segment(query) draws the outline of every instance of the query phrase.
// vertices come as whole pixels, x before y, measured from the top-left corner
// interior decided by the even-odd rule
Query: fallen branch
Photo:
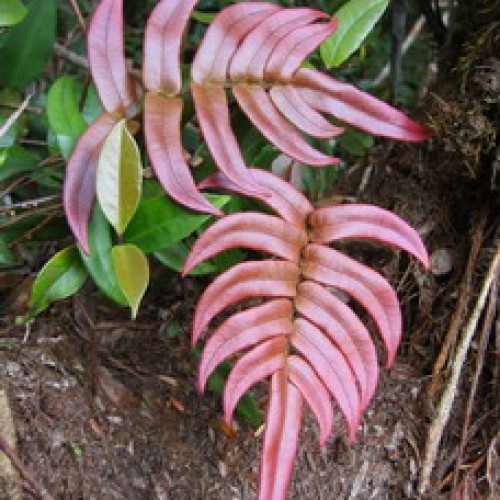
[[[460,287],[460,291],[458,301],[447,331],[439,354],[433,367],[432,378],[427,391],[428,396],[431,402],[438,391],[438,386],[442,381],[441,375],[446,363],[450,356],[450,351],[455,345],[467,311],[471,294],[472,281],[477,259],[482,245],[486,218],[484,215],[479,224],[472,237],[472,241],[465,272]]]
[[[14,500],[22,500],[21,477],[6,455],[0,452],[0,496]],[[16,443],[16,431],[11,409],[6,391],[0,388],[0,428],[5,440],[11,447],[15,447]]]
[[[15,452],[7,442],[5,438],[0,433],[0,451],[4,453],[10,460],[13,465],[36,492],[39,497],[43,500],[54,500],[54,498],[36,478],[30,469],[22,463],[22,462]]]
[[[500,246],[497,246],[496,251],[489,267],[473,312],[464,330],[463,336],[458,346],[452,365],[450,378],[442,396],[441,400],[437,409],[436,415],[430,427],[426,445],[421,477],[419,487],[419,493],[423,496],[429,487],[431,474],[434,467],[439,445],[443,434],[444,429],[449,419],[461,374],[471,342],[477,329],[478,322],[485,306],[493,283],[497,276],[498,269],[500,262]]]
[[[453,486],[453,491],[456,492],[459,478],[459,472],[462,464],[463,454],[465,447],[475,398],[480,378],[484,364],[485,355],[489,341],[493,328],[492,328],[495,317],[498,299],[498,276],[495,276],[490,292],[488,306],[486,311],[479,341],[476,367],[465,412],[460,445],[459,445],[455,467]]]

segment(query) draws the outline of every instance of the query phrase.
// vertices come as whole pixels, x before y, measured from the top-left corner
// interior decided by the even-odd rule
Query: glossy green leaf
[[[375,141],[374,140],[373,136],[370,135],[356,129],[346,127],[346,132],[338,138],[338,144],[341,146],[353,156],[362,156],[366,154],[369,149],[373,147]]]
[[[79,109],[82,87],[76,78],[71,76],[66,76],[58,79],[52,86],[48,94],[47,109],[47,114],[50,125],[56,136],[60,151],[64,158],[68,159],[72,151],[77,140],[87,127],[87,124],[80,113]]]
[[[197,21],[203,24],[210,24],[214,19],[216,15],[215,13],[211,12],[206,12],[195,10],[192,13],[192,18]]]
[[[149,283],[149,268],[147,258],[139,248],[134,245],[127,244],[114,247],[112,250],[112,258],[113,266],[118,282],[132,312],[132,318],[136,318],[140,303]]]
[[[0,233],[0,266],[9,266],[14,265],[17,261],[16,257],[12,250],[9,248],[8,243],[4,237]]]
[[[39,273],[33,285],[29,302],[30,312],[29,317],[33,318],[48,307],[52,302],[69,297],[78,291],[85,281],[87,277],[87,273],[83,265],[75,245],[64,249],[59,252],[48,261]]]
[[[259,427],[262,423],[262,418],[260,409],[252,392],[247,392],[239,401],[236,408],[236,411],[251,424],[255,427]],[[218,395],[222,395],[230,368],[228,363],[215,370],[213,374],[208,378],[207,385],[208,389],[212,391]]]
[[[184,242],[179,242],[171,247],[156,251],[153,254],[163,265],[175,271],[180,272],[182,269],[190,249]],[[209,262],[204,262],[195,267],[189,274],[192,276],[199,276],[209,274],[217,273],[217,267]]]
[[[121,120],[112,130],[104,142],[98,163],[96,179],[96,192],[99,203],[106,217],[118,233],[122,234],[128,225],[136,210],[140,200],[142,188],[142,169],[139,149],[133,137],[126,127],[126,120]]]
[[[105,111],[99,98],[95,85],[91,84],[87,88],[86,98],[81,113],[86,123],[90,125],[92,123],[102,115]]]
[[[210,219],[209,215],[202,214],[193,212],[176,203],[166,196],[162,195],[142,201],[123,236],[125,242],[134,244],[140,248],[143,252],[148,253],[168,248],[190,235]],[[231,197],[226,195],[218,196],[208,195],[207,197],[211,203],[220,208],[227,204]]]
[[[122,306],[127,306],[128,302],[121,289],[116,278],[111,257],[111,252],[113,245],[111,234],[111,228],[99,206],[96,205],[92,215],[89,227],[89,244],[90,254],[88,255],[80,248],[80,254],[83,262],[93,280],[98,287],[105,295],[118,304]]]
[[[351,54],[357,50],[385,11],[389,3],[389,0],[350,0],[339,9],[335,15],[338,19],[338,30],[322,44],[320,48],[321,57],[326,66],[330,68],[338,66],[344,62]]]
[[[240,399],[236,408],[236,411],[252,425],[259,428],[262,423],[262,418],[261,411],[257,403],[256,399],[251,391],[249,391]],[[229,362],[224,362],[209,376],[207,383],[207,388],[219,396],[223,394],[225,385],[230,371],[233,365]],[[199,349],[196,348],[192,350],[192,354],[198,361],[201,357]]]
[[[35,0],[28,6],[28,12],[22,22],[11,28],[0,51],[1,70],[0,75],[0,86],[23,89],[32,81],[39,77],[43,71],[52,52],[52,48],[56,38],[56,0]]]
[[[0,3],[0,26],[11,26],[18,23],[22,21],[25,16],[27,11],[23,4],[18,0],[2,0]]]
[[[221,253],[208,261],[198,265],[192,270],[188,274],[192,276],[197,276],[220,273],[226,270],[244,259],[245,254],[240,249],[232,249]],[[156,251],[154,255],[162,264],[175,271],[180,272],[191,248],[185,242],[181,241],[171,247]]]
[[[0,151],[0,182],[3,182],[17,175],[34,171],[39,161],[39,157],[35,153],[20,146],[15,145],[10,148]]]

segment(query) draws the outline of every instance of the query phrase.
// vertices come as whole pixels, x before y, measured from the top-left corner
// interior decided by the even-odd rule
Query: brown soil
[[[24,326],[15,324],[16,311],[9,311],[12,294],[6,303],[1,324],[0,388],[6,388],[18,435],[17,453],[33,474],[55,498],[158,499],[254,499],[258,473],[259,439],[250,425],[238,417],[236,437],[229,437],[220,423],[219,399],[212,394],[201,396],[194,391],[196,365],[188,346],[190,314],[201,285],[197,282],[180,284],[174,277],[162,277],[136,323],[128,321],[124,313],[98,297],[88,288],[72,301],[59,304],[37,320],[28,334]],[[431,252],[439,251],[451,262],[452,270],[429,275],[407,259],[379,249],[353,248],[355,254],[387,275],[399,290],[405,319],[405,337],[395,368],[383,374],[376,398],[366,414],[356,445],[346,446],[340,421],[337,432],[324,449],[318,449],[315,422],[307,415],[290,499],[382,499],[417,498],[417,486],[426,436],[436,402],[446,380],[440,382],[432,395],[427,389],[434,364],[459,298],[460,286],[471,245],[471,238],[482,218],[484,240],[477,260],[466,310],[469,315],[479,280],[490,255],[493,224],[487,202],[472,213],[460,206],[469,188],[479,189],[475,181],[457,182],[456,190],[434,183],[435,170],[400,160],[433,153],[428,150],[405,145],[397,147],[375,170],[364,193],[356,193],[356,168],[341,181],[360,200],[379,203],[398,212],[421,231]],[[483,460],[471,476],[480,491],[487,491],[486,452],[494,435],[499,403],[491,398],[495,390],[493,372],[498,373],[498,358],[490,344],[463,459],[466,469]],[[477,351],[473,348],[435,468],[433,497],[449,492],[470,379],[474,370]],[[172,338],[165,334],[173,323],[181,326],[180,335]],[[27,485],[24,496],[31,498],[32,485]]]

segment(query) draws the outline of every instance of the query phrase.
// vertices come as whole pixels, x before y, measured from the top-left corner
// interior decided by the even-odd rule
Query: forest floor
[[[88,287],[71,300],[55,305],[29,328],[16,322],[26,303],[26,282],[2,290],[3,306],[0,321],[0,415],[0,420],[9,419],[17,437],[10,450],[21,462],[15,471],[5,466],[0,485],[0,498],[52,498],[69,499],[254,499],[258,479],[260,438],[255,428],[238,416],[233,434],[221,424],[220,399],[212,393],[197,395],[195,388],[196,361],[190,353],[189,336],[190,321],[196,297],[204,286],[199,280],[182,282],[171,276],[158,276],[136,323]],[[479,328],[465,360],[450,418],[434,457],[425,452],[430,426],[438,420],[437,405],[447,386],[457,346],[478,299],[481,284],[494,254],[494,219],[489,200],[477,179],[464,175],[457,179],[455,190],[442,183],[443,172],[432,164],[434,143],[422,146],[400,145],[382,149],[370,165],[357,165],[339,178],[337,191],[363,202],[376,203],[396,211],[420,232],[432,256],[432,269],[428,273],[407,258],[376,247],[353,246],[354,255],[383,273],[395,286],[401,300],[405,326],[404,339],[394,368],[383,372],[376,397],[365,415],[355,445],[346,445],[340,417],[333,437],[323,449],[318,448],[316,423],[307,414],[289,498],[303,500],[420,498],[418,491],[425,467],[431,468],[429,498],[449,498],[459,453],[459,491],[469,494],[461,498],[479,498],[498,487],[499,449],[498,426],[499,406],[498,395],[499,381],[498,332],[486,346],[481,345]],[[471,419],[464,416],[479,358],[486,361],[474,393]],[[436,360],[443,358],[442,368],[436,371]],[[9,473],[15,484],[8,488]]]

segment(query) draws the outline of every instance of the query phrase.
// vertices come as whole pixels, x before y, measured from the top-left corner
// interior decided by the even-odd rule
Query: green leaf
[[[104,142],[99,159],[96,178],[96,190],[99,203],[107,219],[119,234],[123,233],[134,214],[140,201],[142,186],[142,169],[139,149],[133,137],[126,127],[126,120],[121,120],[112,130]]]
[[[0,86],[24,89],[29,83],[38,78],[45,68],[48,60],[51,55],[56,36],[56,0],[35,0],[29,5],[28,13],[22,22],[14,26],[7,34],[0,53],[1,66],[0,79]]]
[[[341,146],[353,156],[364,156],[370,148],[372,148],[374,144],[374,137],[356,129],[353,129],[349,127],[343,127],[346,129],[344,134],[338,137],[338,144]]]
[[[88,88],[86,98],[83,107],[82,111],[82,115],[87,124],[89,125],[102,115],[105,111],[103,107],[95,87],[92,83]]]
[[[67,159],[70,155],[78,138],[87,129],[87,124],[80,113],[79,106],[82,88],[77,79],[71,76],[66,76],[58,79],[52,86],[48,94],[47,107],[47,114],[50,125],[56,135],[58,145],[63,157]]]
[[[5,237],[0,234],[0,266],[10,266],[16,264],[17,260],[15,255],[9,247]]]
[[[128,244],[117,246],[112,249],[112,260],[115,273],[119,284],[125,296],[132,311],[132,318],[136,318],[140,303],[149,283],[149,268],[147,258],[139,248],[134,245]]]
[[[22,21],[25,16],[27,11],[23,4],[18,0],[2,0],[0,3],[0,26],[11,26],[18,23]]]
[[[193,19],[203,24],[210,24],[213,20],[215,18],[216,14],[212,12],[205,12],[201,11],[195,10],[191,14]]]
[[[259,427],[262,423],[262,418],[260,410],[252,393],[247,391],[239,401],[236,408],[236,411],[251,424],[256,427]],[[223,393],[228,374],[229,368],[229,363],[225,366],[220,367],[214,371],[207,381],[207,388],[219,396]]]
[[[336,67],[343,63],[351,54],[357,50],[385,11],[389,3],[389,0],[350,0],[338,10],[335,15],[338,19],[339,25],[337,31],[322,44],[320,48],[320,53],[323,61],[328,68]]]
[[[143,252],[148,253],[168,248],[190,235],[210,219],[209,215],[202,214],[193,212],[176,203],[166,196],[161,195],[142,201],[123,236],[125,242],[136,244]],[[226,195],[216,196],[206,195],[210,202],[220,208],[227,204],[232,197]]]
[[[193,270],[188,273],[192,276],[200,276],[210,274],[214,274],[222,272],[242,261],[246,255],[240,249],[232,249],[221,253],[211,259],[196,266]],[[182,241],[170,247],[152,253],[162,264],[175,271],[180,272],[182,269],[191,247]]]
[[[237,405],[236,410],[240,415],[246,419],[249,423],[258,428],[262,423],[262,415],[253,393],[249,391],[240,399]],[[207,384],[207,388],[219,396],[223,394],[225,385],[232,366],[230,362],[224,362],[216,369],[208,379]],[[191,352],[195,359],[199,360],[201,356],[200,352],[198,348],[194,348]]]
[[[39,273],[33,285],[29,302],[30,312],[29,317],[33,318],[48,307],[52,302],[69,297],[78,291],[85,281],[87,277],[87,273],[83,265],[78,252],[75,246],[71,246],[60,251],[48,261]]]
[[[19,146],[16,145],[0,152],[0,182],[3,182],[17,175],[21,175],[21,174],[34,171],[40,159],[36,154]]]
[[[190,249],[184,242],[179,242],[171,247],[156,251],[153,254],[163,265],[178,272],[181,271]],[[195,267],[189,274],[192,276],[199,276],[209,274],[217,273],[217,267],[209,262],[203,262]]]
[[[80,253],[84,264],[96,285],[105,295],[118,304],[122,306],[128,306],[128,302],[121,289],[116,278],[111,257],[111,252],[113,245],[111,237],[111,228],[99,206],[96,205],[93,212],[89,227],[89,243],[90,255],[85,254],[80,248]]]

